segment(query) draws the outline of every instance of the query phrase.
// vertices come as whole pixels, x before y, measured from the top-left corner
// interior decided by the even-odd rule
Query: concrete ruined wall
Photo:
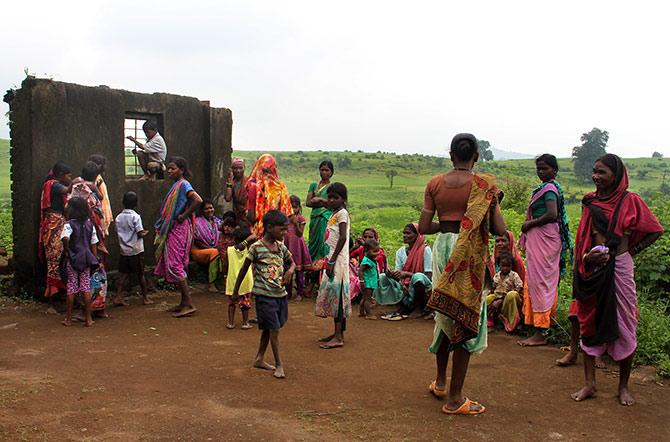
[[[123,194],[129,190],[137,191],[140,201],[138,210],[142,217],[145,228],[150,228],[156,220],[163,198],[172,183],[168,180],[153,182],[130,179],[125,176],[124,159],[124,121],[128,113],[152,114],[159,115],[162,122],[162,134],[168,147],[168,156],[181,156],[187,159],[192,173],[191,183],[202,197],[212,197],[222,211],[226,175],[231,161],[232,112],[227,109],[210,107],[208,102],[202,102],[195,98],[160,93],[144,94],[112,89],[104,86],[90,87],[42,79],[27,78],[10,102],[11,158],[14,252],[17,282],[40,282],[38,263],[39,202],[43,180],[52,165],[61,159],[73,168],[74,176],[78,176],[89,155],[96,153],[104,155],[108,161],[104,177],[108,187],[113,212],[115,216],[123,209],[121,202]],[[108,241],[110,251],[109,268],[114,270],[118,262],[118,244],[113,228]],[[153,263],[153,232],[145,240],[145,256],[148,264]]]

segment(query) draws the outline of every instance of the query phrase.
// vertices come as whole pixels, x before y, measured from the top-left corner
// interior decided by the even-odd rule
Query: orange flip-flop
[[[442,412],[449,415],[476,415],[484,413],[486,409],[485,407],[477,402],[469,400],[467,397],[464,402],[458,409],[454,410],[449,409],[445,403],[442,408]],[[474,404],[478,405],[482,408],[478,410],[471,410],[470,406]]]
[[[429,391],[436,397],[440,399],[446,397],[448,393],[446,389],[441,389],[437,388],[436,381],[433,381],[429,386]]]

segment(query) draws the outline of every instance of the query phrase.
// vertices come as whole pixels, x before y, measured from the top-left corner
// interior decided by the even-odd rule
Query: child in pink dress
[[[289,223],[287,232],[284,242],[292,255],[296,266],[295,272],[296,288],[296,300],[301,300],[304,288],[304,271],[310,269],[312,263],[308,248],[305,243],[303,236],[306,220],[301,211],[301,202],[298,196],[292,195],[290,200],[294,214]],[[292,297],[292,281],[286,281],[286,287],[289,299]]]

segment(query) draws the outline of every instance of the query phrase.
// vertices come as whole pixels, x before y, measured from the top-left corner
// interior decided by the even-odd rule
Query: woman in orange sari
[[[426,187],[424,204],[419,223],[419,232],[423,234],[438,234],[433,246],[433,291],[427,305],[436,311],[434,335],[430,350],[436,357],[437,375],[428,388],[434,397],[447,399],[441,410],[446,414],[474,415],[485,412],[484,406],[463,396],[462,392],[471,353],[481,353],[487,346],[486,307],[483,297],[484,280],[489,258],[489,230],[498,235],[505,235],[506,227],[496,200],[497,190],[494,176],[472,172],[474,165],[478,158],[477,141],[472,134],[458,134],[452,140],[450,154],[454,170],[432,178]],[[449,356],[452,350],[454,354],[451,380],[449,390],[446,384],[446,373]],[[432,222],[436,212],[439,222]]]
[[[283,213],[288,217],[293,216],[293,210],[291,205],[288,191],[286,186],[279,178],[277,170],[277,164],[275,158],[269,154],[263,154],[258,159],[254,165],[247,181],[246,187],[247,201],[247,219],[251,227],[252,231],[257,237],[261,237],[263,228],[262,221],[264,215],[271,210],[278,210]]]

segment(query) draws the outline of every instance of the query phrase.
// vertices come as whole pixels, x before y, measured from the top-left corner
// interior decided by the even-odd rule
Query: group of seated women
[[[417,224],[410,223],[405,226],[402,231],[404,246],[396,251],[394,269],[389,268],[386,252],[381,247],[376,258],[379,275],[379,286],[374,292],[375,304],[385,306],[396,306],[395,310],[382,316],[382,319],[397,321],[408,318],[413,312],[430,319],[432,315],[426,304],[432,288],[433,262],[433,254],[423,235],[419,234]],[[505,236],[496,236],[494,250],[488,266],[490,291],[486,297],[488,327],[492,330],[496,323],[500,323],[508,333],[514,331],[520,322],[523,302],[526,273],[524,263],[517,247],[513,233],[508,230]],[[355,245],[350,252],[350,292],[352,301],[360,296],[360,287],[358,267],[364,256],[364,243],[368,240],[380,241],[379,235],[374,227],[364,229],[360,238],[351,243]]]

